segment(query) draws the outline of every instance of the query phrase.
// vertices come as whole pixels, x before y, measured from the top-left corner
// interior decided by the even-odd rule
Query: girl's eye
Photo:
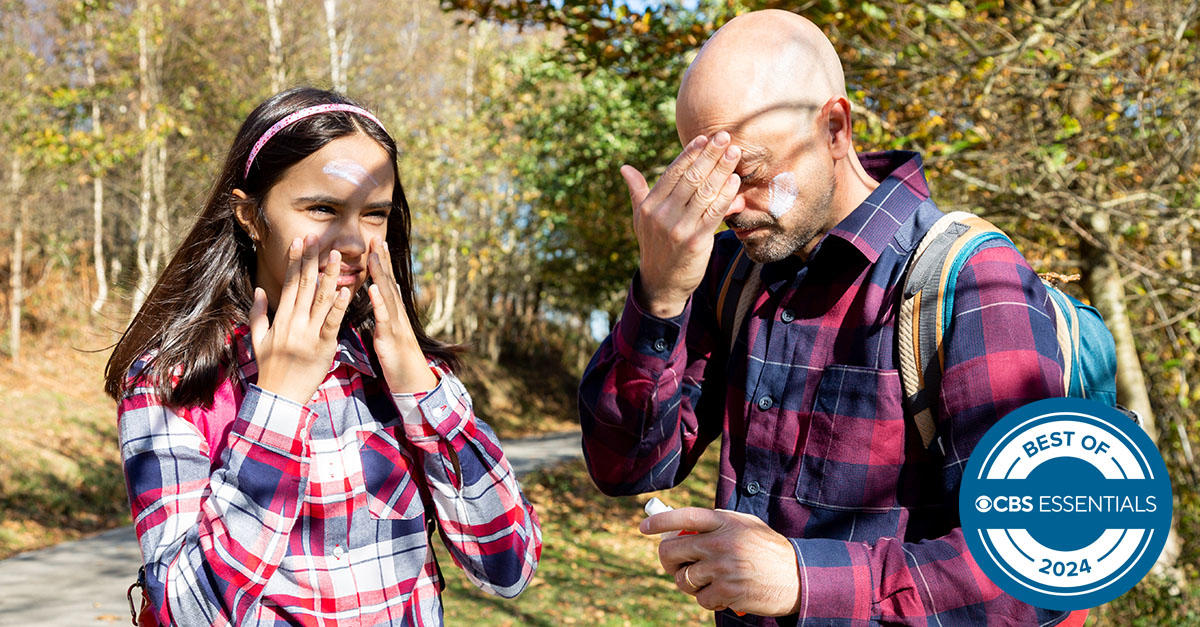
[[[336,214],[336,210],[331,207],[327,205],[317,205],[309,208],[309,211],[326,214]]]
[[[365,218],[378,222],[386,222],[388,215],[388,211],[384,210],[379,210],[377,211],[372,211],[366,214]]]

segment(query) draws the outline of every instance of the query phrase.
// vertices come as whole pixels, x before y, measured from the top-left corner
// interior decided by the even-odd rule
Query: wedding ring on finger
[[[692,592],[699,590],[699,586],[697,586],[690,580],[689,573],[689,569],[692,564],[689,564],[683,568],[683,578],[686,583]]]

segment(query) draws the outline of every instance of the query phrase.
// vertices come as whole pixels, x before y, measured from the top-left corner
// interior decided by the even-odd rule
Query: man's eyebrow
[[[340,207],[344,206],[347,202],[342,199],[328,196],[315,195],[317,196],[307,196],[295,199],[294,205],[310,205],[319,204]],[[371,203],[364,205],[366,209],[392,208],[393,204],[391,200]]]

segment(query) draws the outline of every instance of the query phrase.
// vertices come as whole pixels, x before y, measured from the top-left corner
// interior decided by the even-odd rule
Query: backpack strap
[[[1082,368],[1074,367],[1080,355],[1075,354],[1075,347],[1081,347],[1080,331],[1081,327],[1078,312],[1072,298],[1043,280],[1055,314],[1056,324],[1056,332],[1058,344],[1063,353],[1063,391],[1069,397],[1085,397],[1085,383],[1083,377],[1084,373]]]
[[[718,295],[715,312],[719,329],[728,333],[728,350],[731,355],[741,326],[747,313],[755,300],[761,281],[761,264],[754,263],[747,255],[744,247],[739,246],[738,251],[724,273]],[[726,326],[730,320],[733,326]]]
[[[959,271],[972,254],[984,243],[998,239],[1009,241],[1005,234],[982,218],[966,212],[953,212],[938,219],[922,238],[910,261],[903,283],[902,299],[896,330],[902,387],[907,414],[912,416],[925,448],[929,448],[936,438],[935,399],[928,390],[939,390],[944,364],[943,339],[952,317],[955,285]]]

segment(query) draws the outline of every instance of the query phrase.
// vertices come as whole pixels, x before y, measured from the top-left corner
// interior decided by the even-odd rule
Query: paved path
[[[45,549],[24,553],[0,562],[0,625],[25,627],[36,625],[70,627],[93,625],[128,625],[130,620],[125,591],[136,576],[141,558],[133,528],[129,526],[108,531],[82,540],[65,543]],[[505,452],[519,477],[535,469],[581,457],[580,434],[576,431],[502,443]]]

